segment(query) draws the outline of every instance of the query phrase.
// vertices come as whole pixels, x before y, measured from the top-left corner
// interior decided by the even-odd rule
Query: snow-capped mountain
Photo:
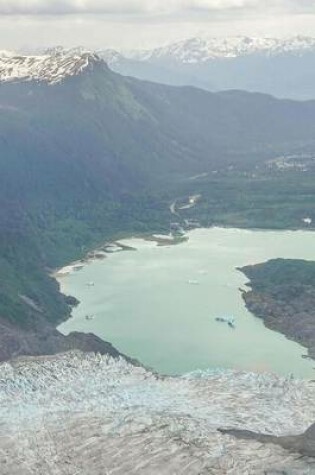
[[[89,66],[102,60],[97,55],[81,48],[76,48],[67,50],[61,47],[57,47],[36,55],[25,55],[14,52],[6,51],[0,51],[0,82],[29,81],[33,80],[38,81],[43,81],[52,84],[58,83],[68,76],[76,76]]]
[[[299,36],[285,39],[269,38],[254,38],[248,37],[239,36],[227,38],[204,38],[196,37],[174,43],[167,46],[145,51],[132,51],[126,54],[126,57],[141,61],[156,61],[168,59],[173,59],[180,63],[196,63],[209,61],[220,58],[234,58],[254,54],[261,53],[267,56],[274,56],[286,53],[301,54],[310,50],[315,50],[315,38]]]

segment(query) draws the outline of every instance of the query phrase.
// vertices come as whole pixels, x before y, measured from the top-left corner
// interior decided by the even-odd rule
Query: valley
[[[313,144],[315,108],[312,102],[279,101],[266,96],[239,92],[212,94],[192,88],[174,88],[123,77],[113,73],[99,57],[85,52],[56,50],[36,59],[35,78],[33,62],[25,58],[10,57],[15,64],[14,75],[9,82],[5,71],[0,91],[0,133],[1,155],[0,197],[2,204],[0,219],[1,263],[0,314],[12,323],[31,327],[43,318],[54,324],[68,317],[70,309],[46,271],[82,257],[107,239],[147,232],[164,232],[169,229],[170,218],[169,205],[175,197],[201,194],[203,199],[198,206],[199,219],[204,226],[215,224],[249,227],[303,227],[302,218],[312,212],[313,194],[310,175],[297,176],[283,182],[282,189],[275,186],[274,175],[255,178],[243,176],[247,169],[252,174],[256,166],[284,152],[310,149]],[[30,298],[42,312],[34,312],[19,295]],[[209,173],[210,180],[189,181],[189,177]],[[55,64],[61,66],[58,70],[58,83],[54,83]],[[291,212],[288,204],[299,196]]]
[[[314,42],[302,36],[293,41],[236,39],[232,42],[189,41],[170,49],[184,82],[178,87],[176,76],[169,86],[116,73],[107,65],[102,55],[82,48],[65,49],[60,47],[28,54],[0,50],[0,475],[132,473],[242,475],[272,474],[309,475],[314,468],[314,260],[315,190],[314,186],[315,102],[276,98],[264,93],[277,90],[276,82],[262,90],[256,87],[259,81],[242,90],[211,91],[218,87],[187,81],[184,72],[196,68],[209,74],[209,67],[235,65],[235,72],[260,65],[267,72],[284,61],[303,75],[305,59],[312,66]],[[309,98],[312,73],[304,85],[298,73],[283,91],[296,91],[296,98]],[[169,48],[132,60],[149,68],[169,55]],[[170,230],[177,236],[172,242]]]

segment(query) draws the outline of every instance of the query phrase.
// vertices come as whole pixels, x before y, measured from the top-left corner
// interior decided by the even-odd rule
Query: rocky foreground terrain
[[[77,332],[73,332],[66,336],[62,334],[52,325],[46,322],[42,319],[37,322],[33,329],[20,327],[0,317],[0,362],[9,360],[23,355],[31,356],[52,355],[73,350],[80,350],[86,352],[93,352],[112,356],[113,357],[125,356],[120,353],[109,343],[104,341],[95,335]]]
[[[300,434],[307,430],[315,420],[315,382],[286,379],[271,375],[257,375],[231,371],[198,372],[177,378],[157,376],[140,367],[136,367],[122,359],[116,359],[106,356],[76,352],[48,357],[37,357],[17,360],[0,365],[0,475],[69,474],[99,475],[112,474],[199,474],[234,475],[268,474],[309,475],[315,473],[315,458],[303,453],[303,447],[292,444],[284,448],[277,443],[287,436],[300,440]],[[272,437],[266,441],[258,440],[256,433]],[[222,430],[252,431],[248,433],[223,433]]]

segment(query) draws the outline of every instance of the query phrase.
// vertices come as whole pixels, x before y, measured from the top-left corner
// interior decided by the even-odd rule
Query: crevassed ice
[[[264,374],[257,374],[226,370],[199,371],[180,377],[163,377],[119,359],[97,355],[74,352],[47,358],[30,358],[0,365],[0,448],[5,454],[6,473],[33,473],[40,462],[42,473],[48,468],[57,474],[61,463],[68,463],[71,468],[65,473],[103,473],[105,463],[109,465],[108,473],[166,474],[171,473],[257,474],[267,467],[289,468],[292,474],[310,474],[308,461],[275,446],[267,448],[254,441],[241,441],[217,432],[217,428],[238,428],[279,435],[302,433],[315,419],[315,386],[313,382]],[[22,472],[17,467],[28,467]]]
[[[22,360],[0,365],[0,416],[2,420],[8,419],[10,425],[13,419],[31,419],[32,425],[37,415],[48,412],[52,414],[62,411],[103,411],[115,417],[120,410],[133,412],[138,409],[154,413],[181,414],[205,420],[216,427],[238,427],[277,434],[303,431],[315,418],[315,386],[313,382],[288,378],[283,378],[273,375],[221,370],[195,372],[181,377],[161,377],[150,372],[141,367],[136,367],[122,359],[114,359],[110,357],[91,354],[85,355],[75,352],[56,357]]]

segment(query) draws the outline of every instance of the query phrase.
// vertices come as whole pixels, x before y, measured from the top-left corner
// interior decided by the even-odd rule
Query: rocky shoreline
[[[92,333],[71,332],[67,337],[57,330],[58,325],[70,317],[71,309],[81,303],[75,298],[61,293],[60,295],[67,305],[69,309],[68,314],[56,325],[50,323],[40,308],[36,307],[36,303],[27,297],[21,296],[28,306],[32,316],[32,325],[25,325],[21,326],[12,322],[5,318],[0,317],[0,362],[7,361],[16,358],[27,356],[33,356],[35,357],[44,355],[49,356],[75,350],[82,351],[87,353],[91,352],[118,358],[122,357],[136,366],[141,365],[138,361],[127,356],[121,353],[110,343],[101,339]],[[85,257],[80,260],[75,261],[62,268],[49,271],[51,278],[57,281],[68,274],[74,271],[79,271],[86,265],[96,260],[106,259],[109,255],[117,252],[132,251],[136,251],[136,249],[120,241],[110,241],[105,243],[94,250],[87,253]],[[152,240],[158,245],[162,245],[159,238],[151,235],[151,238],[143,237],[143,239]]]
[[[249,311],[263,320],[265,325],[270,329],[282,333],[288,338],[304,346],[309,354],[304,355],[315,360],[315,262],[286,259],[275,259],[262,264],[252,265],[238,269],[246,275],[251,281],[247,284],[251,289],[242,291],[243,298]]]
[[[122,357],[128,361],[139,365],[139,363],[122,354],[108,342],[105,341],[91,333],[87,334],[78,332],[73,332],[66,336],[61,333],[52,325],[43,320],[38,322],[32,329],[19,327],[16,325],[0,318],[0,362],[6,361],[23,356],[38,356],[47,355],[47,356],[74,350],[79,350],[87,353],[91,352],[103,355],[108,355],[117,358]]]
[[[110,343],[102,339],[91,333],[72,332],[68,335],[64,335],[56,329],[60,323],[71,317],[71,309],[81,303],[74,297],[60,293],[60,297],[64,300],[68,308],[67,314],[56,324],[50,323],[45,314],[30,298],[22,296],[23,300],[28,306],[32,316],[31,323],[19,325],[8,320],[0,316],[0,362],[27,356],[37,357],[43,355],[50,356],[70,351],[76,350],[88,353],[91,352],[118,358],[122,357],[126,360],[136,365],[140,365],[138,361],[132,359],[121,353]],[[78,271],[92,261],[106,258],[108,254],[118,251],[133,250],[134,249],[121,243],[115,242],[105,243],[105,244],[94,251],[89,252],[83,259],[71,263],[61,269],[53,270],[50,274],[51,278],[57,280],[62,277],[73,271]]]

